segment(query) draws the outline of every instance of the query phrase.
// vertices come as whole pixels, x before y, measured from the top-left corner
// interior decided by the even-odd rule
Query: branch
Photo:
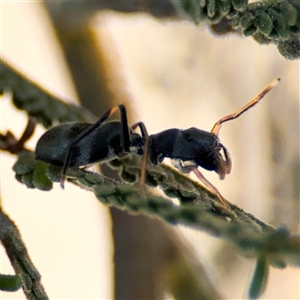
[[[67,175],[69,181],[87,190],[92,191],[99,200],[106,205],[112,206],[135,214],[142,213],[152,217],[157,217],[173,225],[184,225],[198,230],[202,230],[211,235],[225,239],[234,245],[244,256],[261,257],[266,257],[269,264],[275,267],[283,268],[287,265],[300,266],[299,250],[300,237],[291,235],[285,227],[274,228],[229,202],[230,210],[220,212],[215,209],[218,199],[202,186],[169,167],[162,165],[153,167],[149,164],[147,168],[147,176],[145,184],[151,187],[158,185],[167,196],[175,197],[180,201],[180,205],[175,205],[170,199],[158,196],[131,184],[126,184],[114,181],[97,173],[94,173],[79,169],[69,169]],[[134,182],[140,171],[140,157],[136,155],[129,155],[121,160],[119,168],[121,177]],[[52,182],[60,182],[61,168],[49,166],[46,175]],[[13,167],[20,180],[26,183],[22,176],[32,177],[27,174],[20,174],[18,170],[25,170],[19,160]],[[29,186],[33,186],[37,183],[32,181]],[[28,157],[33,156],[33,153],[27,153]],[[28,158],[22,161],[29,161]]]
[[[4,247],[12,265],[17,275],[9,276],[11,275],[1,275],[1,288],[4,284],[4,289],[8,290],[10,287],[10,291],[14,291],[18,289],[19,285],[19,280],[21,280],[23,290],[25,294],[27,299],[38,300],[44,300],[49,299],[42,285],[41,280],[41,276],[38,271],[34,266],[30,259],[26,248],[22,240],[19,232],[16,226],[13,222],[3,211],[0,206],[0,240]]]
[[[34,119],[29,118],[27,125],[20,139],[16,139],[14,135],[14,134],[9,131],[4,135],[0,133],[0,148],[1,150],[6,151],[12,154],[18,154],[22,152],[23,151],[27,151],[29,150],[25,148],[25,144],[28,139],[30,139],[34,132],[35,127],[36,123]]]
[[[297,0],[265,0],[248,3],[248,0],[205,0],[201,1],[191,0],[171,0],[123,1],[119,0],[113,1],[103,1],[80,3],[80,6],[73,2],[66,2],[62,4],[58,2],[48,1],[44,1],[49,11],[55,11],[57,22],[64,23],[62,27],[67,28],[70,26],[82,26],[96,11],[107,9],[129,13],[136,12],[144,12],[152,15],[157,18],[166,18],[187,19],[196,24],[201,22],[205,22],[209,24],[214,32],[218,34],[235,33],[246,36],[253,36],[256,41],[262,44],[271,43],[276,45],[281,55],[288,59],[300,59],[300,2]],[[72,4],[72,10],[69,9]]]
[[[248,0],[208,0],[204,1],[184,0],[171,0],[178,13],[185,16],[197,24],[201,21],[207,21],[211,23],[211,27],[214,32],[218,34],[224,34],[232,32],[241,33],[245,36],[253,36],[256,41],[262,44],[273,43],[278,46],[278,49],[282,56],[288,59],[300,59],[300,2],[296,0],[268,0],[248,3]]]
[[[96,119],[90,112],[81,107],[65,103],[36,84],[32,82],[27,78],[19,73],[6,63],[0,59],[0,94],[9,91],[13,91],[13,103],[18,109],[25,110],[29,116],[34,118],[46,128],[47,128],[58,122],[86,121],[92,121]]]

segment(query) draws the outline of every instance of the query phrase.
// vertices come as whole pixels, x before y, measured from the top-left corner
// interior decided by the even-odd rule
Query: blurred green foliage
[[[216,32],[219,33],[239,32],[245,36],[253,36],[256,41],[263,44],[273,43],[277,46],[280,53],[287,59],[300,59],[300,1],[296,0],[268,0],[248,3],[248,0],[203,0],[199,1],[191,0],[172,0],[172,2],[178,13],[178,14],[190,19],[197,24],[201,21],[209,21],[212,25],[212,30],[217,28]]]

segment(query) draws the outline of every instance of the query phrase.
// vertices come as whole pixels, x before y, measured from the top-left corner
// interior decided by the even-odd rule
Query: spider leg
[[[138,126],[140,130],[142,135],[145,139],[145,142],[143,152],[141,170],[139,183],[140,187],[144,184],[145,180],[147,164],[148,153],[151,152],[151,148],[149,152],[149,149],[152,144],[152,139],[153,138],[149,137],[145,124],[143,122],[140,122],[136,123],[131,127],[134,131]]]
[[[223,123],[237,118],[243,113],[255,105],[272,89],[279,83],[280,79],[281,78],[277,78],[271,82],[259,95],[254,98],[241,108],[239,110],[232,114],[226,116],[222,118],[218,121],[216,122],[211,131],[212,134],[218,135],[220,129],[222,124]]]
[[[103,114],[101,118],[78,135],[72,142],[68,148],[66,152],[66,156],[63,167],[62,171],[62,175],[60,180],[60,184],[61,188],[64,188],[64,184],[66,177],[66,173],[69,166],[73,151],[74,147],[83,139],[99,127],[109,117],[118,110],[120,111],[122,132],[121,135],[121,143],[124,151],[129,152],[130,142],[130,138],[128,126],[126,110],[123,105],[119,105],[113,107]]]
[[[216,187],[211,184],[197,168],[194,168],[193,171],[194,173],[200,181],[204,183],[211,192],[217,196],[223,206],[227,209],[229,209],[230,208],[226,201],[217,189]]]

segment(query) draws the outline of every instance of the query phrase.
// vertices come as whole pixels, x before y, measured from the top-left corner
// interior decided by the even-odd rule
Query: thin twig
[[[0,148],[1,150],[6,151],[12,154],[18,154],[25,150],[29,151],[25,146],[26,141],[29,140],[32,135],[33,135],[36,124],[36,120],[33,118],[29,118],[27,125],[20,139],[18,141],[12,132],[8,131],[7,131],[6,135],[0,135],[0,141],[1,139]]]
[[[14,223],[4,212],[0,206],[0,239],[4,247],[12,265],[16,273],[20,278],[22,283],[22,287],[27,299],[38,300],[44,300],[49,299],[47,295],[41,282],[41,276],[31,261],[24,243],[22,239],[18,229]]]

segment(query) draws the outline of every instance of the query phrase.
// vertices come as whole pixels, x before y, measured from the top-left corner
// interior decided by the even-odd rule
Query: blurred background
[[[19,2],[1,2],[1,57],[30,78],[65,101],[80,101],[99,116],[112,105],[124,103],[130,113],[130,122],[143,121],[151,134],[173,127],[184,129],[196,127],[209,131],[218,119],[235,111],[259,93],[276,77],[282,78],[280,84],[265,97],[260,104],[238,119],[223,125],[219,138],[232,154],[233,172],[224,181],[220,181],[217,174],[203,171],[204,175],[216,186],[225,198],[275,227],[284,224],[294,233],[299,233],[299,62],[285,60],[273,45],[261,46],[250,38],[243,38],[235,34],[222,37],[213,35],[204,23],[197,26],[188,22],[171,19],[158,19],[143,13],[127,14],[110,11],[98,11],[93,6],[87,9],[84,2]],[[15,180],[11,167],[17,158],[1,152],[1,196],[4,209],[17,224],[33,261],[42,276],[42,281],[50,299],[111,299],[115,298],[140,299],[139,294],[149,295],[147,289],[157,288],[160,269],[173,241],[179,240],[192,248],[211,282],[224,299],[245,299],[256,261],[239,256],[229,244],[203,233],[179,227],[173,228],[154,220],[109,209],[98,202],[92,194],[68,184],[63,192],[57,184],[50,193],[28,189]],[[281,270],[271,268],[269,280],[263,299],[299,299],[299,271],[291,268]],[[1,99],[1,133],[8,129],[20,137],[27,121],[26,114],[12,107],[8,96]],[[1,247],[0,268],[2,273],[14,273],[3,249]],[[27,146],[33,150],[37,140],[45,130],[39,126]],[[23,292],[1,294],[1,299],[24,299]],[[154,292],[162,298],[172,299],[171,295],[165,292]]]

